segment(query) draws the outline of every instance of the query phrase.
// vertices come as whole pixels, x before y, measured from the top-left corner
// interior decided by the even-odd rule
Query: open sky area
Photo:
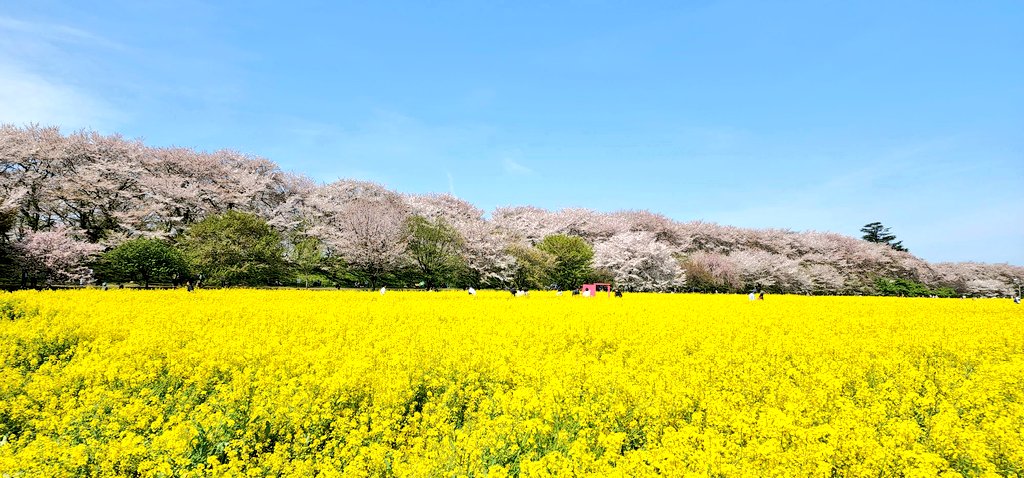
[[[377,181],[400,192],[450,192],[488,211],[498,206],[583,207],[599,210],[646,209],[680,220],[703,220],[738,226],[833,231],[856,236],[866,222],[883,221],[913,253],[929,261],[1024,262],[1024,1],[885,1],[501,2],[113,1],[105,2],[40,0],[0,3],[0,123],[57,125],[67,132],[85,128],[141,139],[152,146],[185,146],[205,150],[232,149],[264,157],[323,182],[349,178]]]

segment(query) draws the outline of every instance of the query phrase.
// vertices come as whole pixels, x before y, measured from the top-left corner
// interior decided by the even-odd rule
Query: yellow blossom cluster
[[[478,477],[491,476],[853,477],[1020,476],[1024,473],[1024,309],[1007,300],[770,296],[759,302],[737,295],[643,294],[589,298],[532,291],[526,298],[498,292],[390,292],[215,290],[185,291],[84,290],[78,291],[0,293],[0,477],[91,476],[195,477],[322,476]]]

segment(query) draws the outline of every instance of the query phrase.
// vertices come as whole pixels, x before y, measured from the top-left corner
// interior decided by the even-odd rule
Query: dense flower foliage
[[[55,231],[86,258],[91,244],[114,246],[134,237],[177,238],[202,218],[232,210],[254,214],[270,223],[285,238],[295,243],[310,239],[323,246],[323,256],[342,262],[374,281],[409,265],[406,221],[413,213],[452,225],[463,238],[462,257],[476,286],[508,287],[518,270],[513,252],[555,233],[581,237],[595,249],[595,264],[621,287],[633,291],[696,290],[737,291],[759,286],[775,292],[830,294],[875,294],[877,278],[912,280],[932,288],[949,288],[958,295],[1003,296],[1016,292],[1016,284],[1024,282],[1024,267],[1001,264],[930,264],[909,253],[835,233],[773,229],[746,229],[698,221],[681,222],[647,211],[601,212],[577,208],[550,211],[530,206],[496,208],[488,217],[473,205],[450,195],[403,195],[371,182],[343,179],[325,185],[285,172],[269,160],[232,151],[203,152],[180,148],[156,148],[117,136],[85,131],[64,135],[55,127],[0,125],[0,256],[15,255],[22,270],[43,282],[77,281],[85,269],[81,261],[69,263],[66,256],[50,258],[33,238],[36,233]]]
[[[1007,300],[773,296],[757,302],[738,295],[628,294],[622,298],[593,298],[532,292],[523,298],[501,293],[217,290],[183,291],[82,291],[0,293],[0,476],[727,476],[1019,476],[1024,470],[1024,326],[1020,307]]]

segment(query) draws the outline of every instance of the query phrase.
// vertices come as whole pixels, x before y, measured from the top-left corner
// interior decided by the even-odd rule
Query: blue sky
[[[739,226],[833,231],[856,236],[862,224],[881,220],[918,256],[933,261],[1024,262],[1024,2],[897,1],[675,2],[288,2],[118,1],[102,2],[40,1],[0,3],[0,122],[58,124],[67,131],[88,128],[145,140],[148,144],[236,150],[267,157],[285,168],[327,182],[346,177],[377,181],[402,192],[452,192],[488,211],[497,206],[530,204],[545,208],[648,209],[681,220],[704,220]]]

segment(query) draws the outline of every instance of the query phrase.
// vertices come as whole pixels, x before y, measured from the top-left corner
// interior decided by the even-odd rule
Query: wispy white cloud
[[[125,115],[108,103],[74,86],[23,69],[16,65],[0,63],[0,110],[0,122],[21,125],[36,123],[47,125],[57,125],[67,129],[92,128],[101,129],[120,122]]]
[[[527,175],[532,174],[535,172],[530,168],[513,159],[505,157],[502,163],[503,168],[506,173],[518,175]]]
[[[449,192],[452,196],[456,196],[457,197],[455,190],[454,183],[454,178],[451,172],[446,172],[447,178],[448,180]]]
[[[121,49],[121,45],[90,32],[61,24],[26,21],[0,15],[0,106],[0,122],[18,124],[36,123],[61,126],[66,129],[92,128],[101,130],[114,127],[127,116],[112,104],[83,85],[91,74],[77,67],[82,65],[74,52],[80,48]]]

